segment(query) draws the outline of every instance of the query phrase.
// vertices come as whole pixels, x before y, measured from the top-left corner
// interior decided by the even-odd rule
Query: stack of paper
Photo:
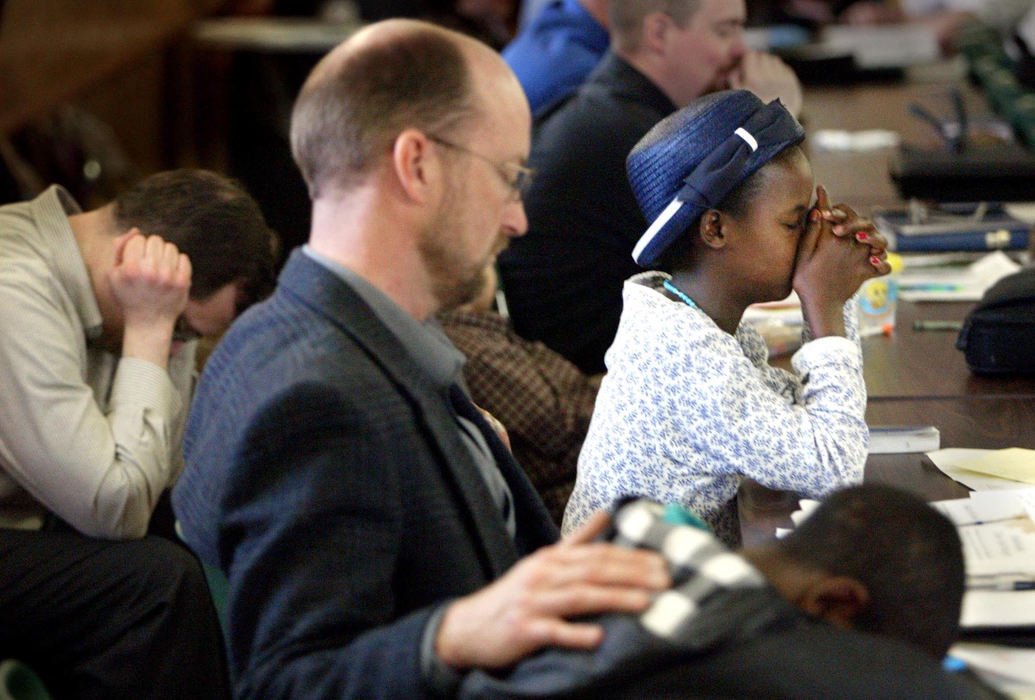
[[[899,298],[909,301],[975,301],[980,300],[985,291],[1001,278],[1020,269],[1020,265],[1000,250],[986,255],[962,269],[955,266],[950,266],[943,268],[933,267],[915,268],[911,270],[908,262],[898,278]]]
[[[1019,628],[1035,628],[1035,488],[1013,490],[975,491],[969,498],[938,502],[933,505],[957,525],[963,549],[967,585],[961,616],[961,628],[970,631],[998,631]]]
[[[941,55],[936,36],[932,28],[919,23],[899,23],[874,26],[853,25],[849,26],[827,26],[821,34],[823,44],[850,52],[860,69],[879,69],[900,68],[938,61]]]
[[[965,448],[949,448],[926,453],[939,470],[951,478],[975,490],[1005,490],[1029,488],[1035,483],[1035,450],[1019,448],[1010,448],[999,450],[970,449]]]

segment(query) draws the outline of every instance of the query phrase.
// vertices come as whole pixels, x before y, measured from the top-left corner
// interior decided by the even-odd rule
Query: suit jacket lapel
[[[317,313],[325,317],[353,339],[386,374],[422,416],[446,472],[444,476],[454,487],[471,520],[472,530],[484,554],[484,563],[490,580],[497,578],[517,560],[521,552],[510,537],[493,505],[492,497],[473,459],[461,440],[456,422],[448,407],[448,400],[414,364],[403,346],[362,299],[340,278],[302,253],[296,250],[281,275],[280,285]],[[529,516],[527,504],[516,504],[518,521]],[[520,495],[515,492],[515,501],[527,501],[527,493],[520,489]],[[512,480],[504,473],[508,483]]]

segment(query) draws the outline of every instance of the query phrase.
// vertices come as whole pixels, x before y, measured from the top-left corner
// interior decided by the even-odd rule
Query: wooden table
[[[811,140],[819,130],[835,129],[853,132],[872,129],[890,130],[900,134],[902,142],[933,148],[940,147],[940,139],[931,126],[909,113],[909,103],[918,102],[935,114],[947,116],[953,114],[947,90],[955,86],[963,97],[971,123],[980,125],[993,117],[981,93],[967,83],[961,65],[948,64],[943,67],[914,72],[906,82],[814,87],[806,88],[802,120],[809,135],[806,142],[816,181],[826,186],[835,202],[845,202],[868,216],[872,207],[898,204],[901,199],[889,174],[889,161],[895,149],[883,148],[866,151],[837,151],[817,148]]]
[[[962,352],[955,348],[956,332],[912,330],[912,319],[961,320],[973,303],[922,303],[900,302],[895,331],[889,336],[863,338],[864,370],[868,393],[867,422],[871,425],[935,425],[941,431],[941,446],[998,449],[1015,446],[1035,449],[1035,377],[994,377],[973,375],[966,366]],[[940,473],[922,453],[869,456],[864,479],[899,486],[931,500],[965,497],[967,489]],[[757,542],[772,535],[773,528],[790,526],[789,513],[797,507],[797,494],[771,491],[749,481],[741,490],[740,503],[744,543]],[[789,366],[789,358],[779,358],[773,364]]]
[[[906,304],[892,337],[881,336],[863,339],[866,384],[869,394],[866,416],[869,425],[935,425],[940,430],[942,447],[964,447],[990,449],[1021,447],[1035,449],[1035,377],[982,377],[971,374],[964,363],[962,353],[954,348],[956,333],[911,330],[912,317],[939,318],[925,307],[936,306],[942,319],[953,320],[962,318],[970,304]],[[943,475],[923,453],[871,455],[866,463],[865,480],[895,485],[932,500],[966,497],[967,489]],[[789,514],[797,507],[797,494],[772,491],[748,481],[739,493],[744,543],[758,542],[772,535],[773,527],[790,527]]]
[[[864,373],[869,401],[901,398],[1004,397],[1035,397],[1035,377],[1003,377],[974,375],[966,365],[963,352],[954,347],[959,333],[952,331],[913,330],[913,322],[920,319],[931,320],[962,321],[975,303],[969,302],[909,302],[899,301],[895,329],[889,336],[880,335],[863,338]]]
[[[940,429],[942,447],[962,447],[986,449],[1001,449],[1009,447],[1035,448],[1035,397],[1017,396],[966,397],[877,400],[867,404],[866,421],[872,425],[909,424],[934,424]],[[865,480],[900,486],[932,500],[964,497],[969,490],[940,473],[923,453],[872,455],[867,459]],[[797,495],[765,494],[753,488],[749,501],[769,518],[787,516],[786,507],[796,506]]]
[[[963,352],[955,348],[958,331],[928,330],[914,330],[913,321],[922,320],[962,322],[975,303],[971,302],[915,302],[899,301],[896,317],[896,327],[890,334],[865,337],[861,341],[864,360],[864,374],[869,402],[893,399],[931,399],[969,397],[1035,398],[1035,376],[983,376],[972,373],[966,364]],[[781,356],[771,361],[774,366],[790,369],[790,356]]]

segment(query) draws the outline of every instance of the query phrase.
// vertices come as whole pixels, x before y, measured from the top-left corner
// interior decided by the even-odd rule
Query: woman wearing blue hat
[[[728,545],[740,543],[735,496],[742,478],[817,498],[846,484],[861,482],[867,450],[866,399],[861,353],[851,300],[863,280],[889,272],[883,237],[846,205],[831,206],[822,186],[812,207],[813,175],[801,145],[805,132],[778,100],[766,105],[748,91],[732,90],[705,96],[661,122],[638,143],[626,161],[630,182],[650,225],[632,253],[640,266],[654,269],[626,281],[620,327],[605,359],[608,369],[579,461],[576,485],[563,520],[566,532],[622,495],[636,494],[680,504],[703,518]],[[805,343],[792,359],[793,373],[768,366],[765,341],[740,319],[749,304],[783,299],[794,289],[800,298],[806,322]]]

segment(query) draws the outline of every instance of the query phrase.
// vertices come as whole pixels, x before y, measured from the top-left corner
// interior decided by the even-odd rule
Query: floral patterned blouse
[[[735,498],[741,478],[748,477],[770,488],[795,491],[815,499],[845,485],[861,482],[867,453],[866,396],[855,315],[849,311],[855,299],[846,304],[847,337],[828,337],[807,341],[792,357],[793,372],[768,366],[766,343],[754,328],[742,323],[733,336],[721,330],[705,313],[661,293],[665,273],[645,272],[626,281],[623,294],[624,308],[616,338],[605,358],[608,368],[579,460],[575,487],[564,514],[563,531],[570,532],[597,510],[607,508],[620,496],[639,495],[664,503],[676,502],[703,518],[724,542],[734,547],[741,539]]]

